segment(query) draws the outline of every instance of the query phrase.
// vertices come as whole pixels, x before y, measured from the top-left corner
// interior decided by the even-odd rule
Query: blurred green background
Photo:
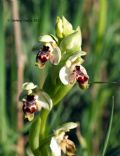
[[[97,156],[101,155],[107,132],[110,118],[112,103],[112,96],[114,96],[115,102],[115,106],[112,127],[107,148],[106,156],[120,156],[120,1],[118,0],[35,0],[1,0],[0,3],[0,156],[4,156],[25,155],[32,156],[29,149],[27,141],[28,131],[30,124],[23,119],[21,108],[22,104],[18,104],[17,98],[20,92],[22,83],[26,81],[32,81],[41,87],[44,81],[46,71],[37,69],[34,65],[35,59],[35,54],[32,53],[32,46],[38,41],[38,37],[43,34],[54,33],[54,29],[56,16],[64,16],[72,23],[75,29],[79,24],[82,32],[82,37],[83,41],[82,45],[82,49],[88,53],[84,65],[86,68],[90,77],[90,86],[88,90],[84,91],[80,90],[77,84],[64,99],[64,101],[58,106],[54,108],[50,115],[49,122],[49,128],[51,131],[64,122],[71,121],[80,122],[80,128],[81,134],[80,141],[74,134],[70,134],[71,139],[74,140],[77,146],[77,156]],[[117,83],[93,83],[97,81],[110,82],[119,82]],[[19,12],[18,20],[22,21],[14,21],[16,16]],[[15,6],[17,1],[18,8]],[[22,154],[18,153],[22,150]],[[85,140],[86,144],[83,143]],[[19,32],[19,27],[21,31]]]

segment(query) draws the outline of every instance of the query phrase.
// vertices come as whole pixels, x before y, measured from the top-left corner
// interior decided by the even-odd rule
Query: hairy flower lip
[[[36,104],[33,104],[29,106],[30,105],[27,105],[23,104],[23,111],[26,115],[26,113],[31,113],[31,114],[36,112],[37,111],[37,107]]]
[[[33,113],[37,111],[37,109],[35,97],[34,95],[27,95],[26,99],[23,100],[23,111],[25,114],[28,113]]]
[[[49,60],[50,56],[50,50],[48,46],[43,46],[42,50],[38,52],[37,56],[36,57],[36,62],[40,63],[44,65],[46,61],[47,62]]]
[[[87,80],[88,82],[89,77],[88,77],[87,73],[83,67],[84,66],[75,66],[75,68],[74,72],[76,76],[75,75],[77,82],[80,84],[78,85],[84,84]],[[83,71],[81,69],[82,67]]]
[[[76,79],[79,84],[84,84],[87,80],[88,82],[88,77],[87,77],[83,75],[84,76],[80,76],[77,78]]]

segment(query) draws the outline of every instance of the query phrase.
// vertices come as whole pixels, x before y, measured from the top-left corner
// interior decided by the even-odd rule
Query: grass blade
[[[107,147],[109,140],[110,134],[112,126],[113,117],[114,107],[114,95],[112,98],[112,106],[110,120],[108,130],[105,141],[103,149],[102,156],[106,156],[105,155],[107,149]]]
[[[4,2],[0,1],[0,143],[5,143],[5,142],[7,139],[7,128],[6,113],[5,97],[5,43],[4,38],[5,40],[4,35],[4,26],[3,24],[4,20],[3,7],[3,3]]]

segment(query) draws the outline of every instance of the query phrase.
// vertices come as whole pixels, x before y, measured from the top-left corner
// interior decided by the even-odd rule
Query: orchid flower
[[[23,84],[23,89],[26,90],[26,88],[28,92],[26,96],[24,96],[26,97],[22,99],[23,103],[23,111],[25,115],[25,118],[28,118],[29,121],[33,120],[34,116],[34,113],[39,111],[43,108],[49,110],[52,108],[52,101],[48,94],[42,91],[39,92],[39,97],[37,94],[33,93],[33,90],[31,90],[37,87],[37,86],[32,83],[27,83],[29,82]]]
[[[52,151],[53,156],[61,156],[62,153],[66,154],[68,156],[74,156],[75,154],[76,149],[75,146],[74,142],[69,139],[68,138],[67,134],[66,136],[65,133],[70,131],[70,130],[75,128],[79,125],[76,123],[71,122],[66,124],[65,124],[60,128],[54,132],[54,136],[52,138],[50,143],[50,147]]]
[[[64,85],[73,84],[77,81],[80,87],[83,88],[87,88],[88,86],[88,81],[89,77],[86,70],[81,64],[83,63],[83,58],[82,60],[81,56],[84,56],[86,53],[82,51],[76,53],[75,54],[68,58],[68,60],[66,62],[65,66],[62,67],[59,73],[59,76],[61,81]]]
[[[36,64],[39,68],[43,68],[45,64],[49,59],[50,61],[53,65],[58,65],[61,59],[61,51],[59,47],[57,45],[56,41],[49,35],[44,35],[40,37],[40,42],[42,43],[42,47],[37,54],[36,59],[36,61],[35,66]]]

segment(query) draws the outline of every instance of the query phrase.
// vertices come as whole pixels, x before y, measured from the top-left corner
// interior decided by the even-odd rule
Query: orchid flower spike
[[[86,89],[84,88],[88,88],[88,83],[89,77],[86,70],[81,64],[83,63],[83,59],[80,57],[86,54],[85,52],[81,51],[76,53],[73,56],[69,57],[69,58],[66,62],[65,66],[62,67],[59,73],[59,76],[61,81],[64,85],[73,84],[77,81],[80,87],[81,88]]]
[[[30,94],[30,92],[25,96],[26,97],[22,99],[23,105],[23,107],[22,108],[25,115],[25,118],[28,118],[29,121],[33,120],[34,116],[34,112],[35,113],[39,111],[43,108],[49,110],[51,110],[53,103],[52,105],[52,100],[47,93],[46,93],[42,91],[40,91],[38,96],[36,93],[35,95],[32,91]],[[31,83],[27,83],[27,85],[28,86],[31,86]],[[23,84],[23,89],[26,85],[24,84]],[[36,88],[37,86],[33,84]],[[27,90],[28,88],[30,87],[27,87]],[[31,89],[31,87],[29,88]]]
[[[62,154],[63,153],[67,155],[68,156],[74,156],[75,154],[76,149],[75,146],[74,142],[69,139],[68,140],[68,136],[64,134],[67,132],[71,130],[72,129],[76,128],[78,125],[77,123],[71,122],[70,123],[64,124],[61,128],[57,129],[54,133],[54,135],[51,140],[50,147],[53,155],[56,156],[61,156]]]
[[[35,65],[39,67],[39,68],[43,68],[45,64],[49,59],[50,61],[53,65],[58,65],[61,59],[61,51],[59,47],[57,45],[56,41],[49,35],[44,35],[40,37],[40,41],[42,44],[43,45],[39,52],[38,52],[36,57],[36,61]]]

